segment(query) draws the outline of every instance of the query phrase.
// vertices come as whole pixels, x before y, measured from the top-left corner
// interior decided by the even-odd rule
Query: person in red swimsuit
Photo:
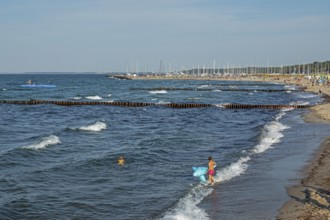
[[[214,185],[215,182],[214,181],[215,170],[214,169],[216,165],[217,164],[213,161],[212,156],[209,156],[208,159],[209,160],[208,165],[208,180],[211,185]]]

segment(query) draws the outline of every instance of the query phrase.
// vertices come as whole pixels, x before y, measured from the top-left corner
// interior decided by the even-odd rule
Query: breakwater
[[[138,90],[157,91],[161,90],[174,91],[219,91],[238,92],[284,92],[291,91],[289,92],[295,91],[300,91],[298,90],[277,89],[247,89],[229,88],[214,89],[208,88],[183,88],[165,87],[158,87],[156,88],[130,88],[130,90]]]
[[[309,105],[284,105],[262,104],[264,105],[256,104],[215,104],[193,103],[163,103],[141,102],[111,102],[91,101],[87,102],[81,101],[70,101],[48,100],[38,100],[32,99],[30,100],[0,100],[0,104],[5,104],[28,105],[52,104],[56,105],[65,106],[72,106],[95,105],[106,105],[111,106],[134,107],[158,106],[160,106],[175,108],[192,108],[215,107],[219,107],[231,109],[253,109],[257,108],[270,109],[295,108],[305,108],[312,107]]]

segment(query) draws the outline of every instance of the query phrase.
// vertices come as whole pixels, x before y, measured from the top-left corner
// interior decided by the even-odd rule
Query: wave
[[[157,91],[151,91],[148,93],[153,94],[165,94],[168,92],[165,90],[159,90]]]
[[[102,122],[97,122],[91,125],[85,126],[81,126],[83,127],[78,128],[78,130],[86,131],[90,131],[97,132],[103,130],[105,130],[107,127],[106,123]]]
[[[311,102],[303,101],[296,101],[298,102],[293,102],[289,104],[291,105],[309,105],[310,103]]]
[[[88,99],[95,100],[99,100],[103,99],[99,96],[87,96],[84,98]]]
[[[297,87],[294,85],[285,85],[284,88],[292,91],[293,90],[297,90]]]
[[[198,97],[189,97],[186,99],[191,100],[198,100],[202,98]]]
[[[282,132],[284,130],[289,128],[288,126],[284,125],[278,121],[286,114],[286,112],[293,110],[293,108],[288,108],[290,109],[283,109],[275,116],[275,120],[268,123],[263,127],[259,144],[255,146],[253,150],[251,151],[257,154],[261,153],[272,147],[273,144],[278,143],[279,143],[281,138],[284,136]]]
[[[79,100],[83,98],[79,96],[76,96],[68,98],[70,100]]]
[[[187,195],[180,199],[178,203],[161,218],[162,220],[187,219],[198,219],[203,220],[210,219],[206,212],[202,209],[198,207],[198,204],[207,196],[213,192],[213,188],[206,187],[201,184],[194,187]],[[250,157],[242,157],[237,162],[233,163],[227,167],[223,168],[215,177],[215,182],[221,182],[229,180],[244,173],[249,166],[245,163],[251,159]]]
[[[221,108],[225,108],[226,105],[230,105],[232,103],[224,103],[220,104],[213,104],[213,106]]]
[[[168,102],[160,100],[156,103],[160,105],[167,104],[171,104],[171,102]]]
[[[261,134],[261,138],[258,144],[249,152],[243,151],[242,154],[247,156],[241,156],[237,161],[230,164],[224,167],[217,172],[214,178],[215,182],[218,183],[230,180],[245,173],[248,168],[248,162],[252,159],[254,155],[262,153],[271,148],[273,144],[278,143],[283,136],[282,130],[289,128],[278,121],[286,114],[287,110],[281,110],[279,114],[275,116],[274,120],[266,124],[263,128]],[[188,194],[178,201],[178,203],[171,209],[165,213],[164,217],[160,218],[165,220],[182,219],[209,219],[207,213],[202,209],[198,207],[198,204],[207,196],[211,193],[213,189],[208,187],[205,187],[200,184],[192,188],[192,189]],[[221,107],[221,105],[217,105],[215,106]]]
[[[42,140],[37,143],[21,147],[24,149],[32,149],[37,150],[45,148],[48,146],[53,145],[55,145],[62,142],[60,140],[56,135],[50,135],[50,136],[42,138]]]
[[[197,185],[199,186],[194,187],[187,195],[180,199],[178,203],[176,204],[174,208],[167,212],[164,217],[160,218],[163,220],[177,220],[175,219],[182,220],[195,219],[202,220],[209,219],[209,218],[206,212],[202,209],[197,206],[203,199],[213,191],[213,189],[204,187],[201,185]]]
[[[211,86],[209,85],[201,85],[196,88],[207,88]]]
[[[314,98],[318,97],[318,95],[309,93],[302,93],[304,94],[299,94],[298,96],[299,98],[308,99]]]
[[[283,130],[288,128],[288,127],[276,121],[271,121],[273,122],[268,123],[263,129],[261,136],[260,142],[253,150],[253,152],[258,154],[263,152],[270,148],[273,144],[278,143],[283,136],[282,132]]]
[[[246,157],[241,157],[238,161],[233,163],[228,166],[223,168],[214,178],[215,182],[222,182],[227,181],[241,175],[242,174],[247,170],[248,166],[247,162],[252,159],[248,156]]]

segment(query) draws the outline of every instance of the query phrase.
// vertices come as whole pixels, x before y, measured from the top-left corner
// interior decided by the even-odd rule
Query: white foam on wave
[[[273,121],[268,123],[264,126],[261,136],[260,143],[254,147],[253,152],[258,154],[263,152],[272,147],[273,144],[278,143],[283,136],[282,131],[290,127],[284,125],[277,121]]]
[[[207,88],[211,86],[209,85],[201,85],[196,88]]]
[[[296,86],[292,85],[285,85],[284,88],[292,91],[292,90],[296,90]]]
[[[76,96],[74,97],[70,98],[72,99],[75,100],[79,100],[83,97]]]
[[[202,98],[198,97],[188,97],[187,100],[200,100]]]
[[[103,130],[105,130],[107,127],[106,123],[102,122],[99,122],[99,121],[91,125],[85,126],[83,126],[77,129],[84,131],[90,131],[97,132]]]
[[[214,104],[215,107],[224,108],[225,108],[224,104]]]
[[[32,149],[37,150],[45,148],[48,146],[53,145],[55,145],[62,142],[60,140],[56,135],[50,135],[50,136],[42,138],[42,140],[37,143],[25,146],[24,146],[21,148],[28,149]]]
[[[243,174],[247,170],[248,166],[247,162],[252,159],[248,156],[246,157],[241,157],[238,161],[233,163],[226,167],[225,167],[218,172],[215,177],[215,182],[220,182],[227,181]]]
[[[216,89],[211,91],[215,92],[222,92],[222,90],[218,89]]]
[[[150,94],[165,94],[168,92],[165,90],[159,90],[155,91],[149,91]]]
[[[99,100],[103,99],[99,96],[87,96],[84,98],[88,99],[95,100]]]
[[[309,93],[305,93],[298,95],[299,98],[308,99],[314,98],[319,96],[318,95]]]
[[[286,114],[285,111],[281,111],[276,117],[275,115],[275,121],[278,121]],[[291,110],[290,108],[289,110]]]
[[[210,219],[206,212],[202,209],[198,207],[198,204],[207,196],[213,191],[213,188],[205,187],[201,184],[194,187],[187,195],[180,199],[176,205],[166,213],[162,220],[185,220],[196,219],[203,220]],[[215,177],[215,182],[220,182],[227,181],[233,178],[242,174],[247,170],[248,166],[246,162],[252,158],[248,157],[249,156],[240,158],[237,162],[233,163],[219,171]]]
[[[160,100],[156,103],[161,105],[164,104],[171,104],[171,102],[168,102]]]
[[[224,103],[220,104],[214,104],[213,106],[221,108],[225,108],[226,105],[230,105],[232,103]]]
[[[209,218],[206,212],[202,209],[197,206],[205,197],[211,193],[213,189],[211,188],[207,188],[200,185],[195,187],[194,187],[187,195],[180,199],[173,209],[169,210],[165,215],[165,216],[160,219],[165,220],[188,220],[193,219],[204,220],[209,219]]]
[[[253,155],[262,153],[271,148],[273,144],[278,143],[283,136],[282,130],[289,128],[278,121],[286,114],[286,112],[292,109],[284,109],[286,110],[281,110],[279,114],[275,116],[275,120],[268,123],[263,127],[260,142],[250,151],[242,151],[242,155],[247,155],[241,157],[236,161],[218,171],[214,178],[216,183],[227,181],[232,179],[245,173],[248,168],[248,162],[252,159]],[[173,208],[166,212],[164,217],[161,219],[168,220],[176,220],[205,219],[210,219],[206,212],[202,209],[198,207],[198,204],[207,196],[212,192],[213,188],[205,187],[198,185],[193,188],[186,196],[179,200],[177,204]],[[215,106],[222,107],[223,104],[215,105]]]
[[[292,105],[309,105],[310,103],[311,102],[303,101],[299,101],[290,103]]]

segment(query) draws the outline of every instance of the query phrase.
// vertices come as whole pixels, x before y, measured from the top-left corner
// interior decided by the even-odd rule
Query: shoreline
[[[291,199],[284,204],[279,211],[277,218],[279,220],[288,220],[299,219],[303,220],[307,219],[324,220],[330,219],[330,134],[328,135],[311,157],[311,160],[302,169],[303,178],[296,185],[287,187],[287,192]],[[330,124],[330,88],[326,86],[313,86],[304,80],[297,84],[303,87],[306,92],[317,93],[321,87],[323,95],[322,93],[323,102],[311,108],[310,112],[309,112],[303,116],[305,123],[323,123]]]
[[[303,178],[296,185],[288,186],[287,191],[288,194],[291,199],[283,204],[283,205],[279,210],[276,219],[281,220],[293,220],[297,219],[302,220],[312,219],[319,220],[325,220],[330,219],[330,133],[329,135],[311,157],[311,159],[302,169]],[[237,81],[253,81],[272,82],[289,84],[301,87],[304,91],[320,95],[319,92],[321,88],[322,94],[323,102],[311,108],[309,112],[302,117],[306,123],[325,123],[330,125],[330,88],[325,85],[313,85],[311,81],[298,76],[295,78],[287,76],[269,76],[259,77],[253,76],[255,77],[209,78],[176,78],[162,77],[142,78],[140,79],[155,80],[168,80],[177,79],[182,80],[186,79],[199,80],[221,80],[226,81],[230,80]]]

